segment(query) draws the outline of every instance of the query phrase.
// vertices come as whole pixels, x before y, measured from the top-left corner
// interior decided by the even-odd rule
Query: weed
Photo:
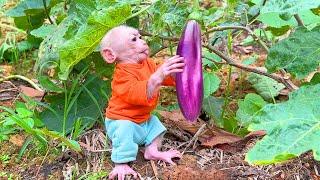
[[[11,158],[10,155],[1,155],[0,157],[0,161],[2,161],[2,163],[7,164],[9,163]]]

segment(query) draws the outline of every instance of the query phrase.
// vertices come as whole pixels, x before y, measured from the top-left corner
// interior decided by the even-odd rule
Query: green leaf
[[[312,150],[315,159],[320,161],[320,148],[319,144],[320,132],[320,113],[319,109],[320,105],[320,84],[313,86],[304,86],[293,92],[289,96],[289,100],[286,102],[278,104],[268,104],[258,113],[254,115],[252,124],[250,124],[249,129],[250,131],[261,130],[267,130],[267,135],[255,145],[255,147],[248,152],[245,159],[250,163],[259,164],[269,164],[284,161],[291,158],[296,157],[307,151]]]
[[[320,84],[320,73],[318,72],[316,73],[315,73],[310,81],[311,82],[305,82],[301,84],[301,86],[310,85],[315,85]]]
[[[82,125],[90,126],[96,122],[101,114],[102,109],[104,108],[108,100],[105,94],[110,95],[111,91],[109,81],[106,82],[97,77],[99,75],[88,75],[83,85],[88,89],[94,97],[99,106],[98,107],[87,92],[87,91],[82,88],[77,90],[76,92],[81,91],[79,96],[77,97],[70,110],[69,114],[66,114],[66,132],[69,132],[74,126],[74,124],[79,117],[80,117]],[[59,120],[51,110],[47,109],[40,113],[40,118],[45,124],[48,129],[53,130],[58,132],[62,132],[63,124],[62,120]],[[64,94],[59,94],[57,95],[45,96],[46,100],[55,111],[62,117],[64,117],[64,109],[65,99]]]
[[[250,65],[251,64],[255,62],[256,61],[256,57],[250,57],[252,58],[242,60],[242,64]]]
[[[44,39],[46,37],[58,26],[50,24],[48,25],[42,25],[40,28],[32,30],[30,33],[34,36],[40,38]]]
[[[267,101],[272,101],[272,99],[278,95],[279,95],[279,91],[283,89],[285,86],[282,84],[268,77],[254,73],[249,73],[248,76],[248,80],[252,85],[256,92],[261,96]]]
[[[25,30],[30,29],[35,29],[41,26],[43,23],[46,16],[44,11],[43,0],[25,0],[19,3],[19,4],[9,11],[8,10],[7,15],[14,18],[14,21],[17,27]],[[51,7],[52,7],[61,1],[62,0],[46,0],[46,4],[49,12]]]
[[[15,117],[10,116],[6,118],[4,124],[3,122],[3,126],[8,126],[16,124],[16,122],[17,120],[13,118]]]
[[[40,76],[37,78],[39,82],[46,90],[54,92],[63,92],[64,90],[63,88],[57,85],[50,80],[48,76]]]
[[[204,99],[203,105],[203,109],[211,118],[215,120],[216,124],[220,127],[224,127],[224,121],[221,115],[223,111],[223,107],[225,102],[225,99],[223,98],[218,98],[211,96],[207,97],[209,98]]]
[[[59,60],[59,53],[58,49],[60,45],[66,42],[65,36],[67,31],[68,31],[69,27],[72,27],[74,19],[78,18],[77,17],[76,14],[72,14],[68,16],[44,39],[39,48],[38,58],[35,64],[34,68],[36,71],[47,73],[50,68],[54,68],[58,66]]]
[[[49,131],[45,128],[44,128],[40,131],[43,133],[53,138],[56,138],[63,142],[68,146],[73,149],[78,151],[82,151],[81,150],[80,146],[78,142],[74,140],[68,139],[67,138],[62,136],[60,133],[53,131]]]
[[[205,71],[203,71],[203,76],[204,92],[204,99],[206,99],[208,97],[218,89],[220,83],[220,79],[219,78],[216,74]]]
[[[305,10],[309,10],[309,9],[318,7],[320,4],[320,0],[311,0],[313,1],[307,0],[267,0],[260,13],[263,14],[271,13],[286,14],[293,15]]]
[[[273,46],[270,49],[266,63],[266,68],[271,72],[275,72],[280,69],[285,69],[289,72],[295,77],[299,79],[306,77],[308,75],[318,67],[320,62],[320,25],[311,31],[304,27],[298,27],[292,35]]]
[[[203,56],[204,54],[206,58],[203,58],[202,59],[202,63],[203,61],[202,65],[204,66],[207,65],[211,68],[209,69],[216,70],[221,69],[222,65],[223,64],[219,64],[211,61],[207,59],[208,57],[209,58],[218,62],[222,62],[222,58],[219,56],[213,53],[211,53],[207,51],[203,51]]]
[[[292,16],[290,19],[286,20],[281,19],[278,13],[275,12],[273,13],[260,14],[257,19],[261,21],[263,23],[273,27],[279,28],[283,26],[287,26],[294,27],[298,26],[298,24],[295,18]],[[297,13],[298,14],[305,25],[310,25],[308,24],[316,23],[320,21],[320,17],[316,15],[315,15],[309,10],[305,10]]]
[[[271,40],[273,37],[272,33],[269,31],[265,31],[265,32],[261,29],[256,29],[255,28],[254,33],[262,39],[264,39]],[[258,41],[254,40],[252,36],[250,34],[247,38],[242,41],[241,45],[248,46],[248,45],[252,45]]]
[[[130,5],[123,5],[119,6],[115,6],[97,11],[92,12],[88,20],[88,24],[71,39],[66,42],[59,48],[60,64],[60,69],[59,76],[61,80],[66,80],[73,66],[88,55],[92,53],[96,48],[107,31],[116,26],[121,24],[126,21],[126,20],[131,14],[131,9]]]
[[[26,41],[22,41],[18,43],[18,47],[17,45],[19,51],[21,52],[29,50],[30,50],[34,47],[28,42]]]
[[[270,26],[266,28],[266,30],[271,32],[273,35],[278,36],[284,35],[284,34],[288,32],[291,28],[289,25],[285,25],[287,26],[283,26],[279,28],[272,27]]]
[[[239,99],[238,101],[238,105],[239,107],[236,113],[236,116],[239,122],[245,127],[247,127],[252,120],[252,116],[256,113],[260,111],[267,103],[264,101],[262,97],[256,94],[250,93],[245,96],[245,99]]]
[[[101,52],[93,52],[85,58],[82,60],[86,63],[85,67],[89,66],[93,61],[94,65],[94,69],[96,73],[102,72],[103,71],[102,75],[105,77],[110,78],[111,78],[114,72],[115,63],[106,63],[104,59],[102,57],[100,53]]]
[[[35,127],[34,126],[34,120],[31,118],[25,118],[23,119],[26,124],[31,128]]]
[[[25,117],[29,117],[29,116],[33,115],[33,112],[28,110],[24,108],[16,108],[16,110],[19,116],[23,118]]]

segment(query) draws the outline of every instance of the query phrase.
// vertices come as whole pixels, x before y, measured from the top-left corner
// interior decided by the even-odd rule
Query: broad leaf
[[[282,84],[268,77],[254,73],[250,73],[248,76],[248,80],[252,85],[256,92],[267,101],[272,101],[273,98],[279,95],[280,90],[281,90],[286,87]]]
[[[257,164],[267,164],[284,161],[291,158],[296,157],[307,151],[312,150],[315,159],[320,161],[320,148],[319,144],[320,132],[320,113],[319,109],[320,105],[320,84],[315,86],[304,86],[288,95],[290,99],[286,102],[278,104],[268,104],[259,112],[252,117],[253,121],[248,128],[250,131],[263,130],[267,130],[267,135],[262,140],[257,143],[255,147],[248,152],[246,156],[246,162]]]
[[[8,16],[13,17],[14,17],[14,21],[17,27],[23,29],[35,29],[41,26],[44,21],[46,17],[44,10],[43,0],[25,0],[21,2],[7,13]],[[50,8],[57,4],[58,3],[62,1],[60,0],[46,0],[47,9],[50,13]]]
[[[204,99],[203,105],[203,109],[206,113],[206,114],[210,115],[211,118],[214,119],[214,120],[219,127],[224,127],[224,121],[222,117],[221,116],[223,110],[224,102],[225,104],[225,99],[223,98],[218,98],[211,96],[207,97],[209,98]]]
[[[65,90],[59,86],[51,81],[48,76],[40,76],[37,78],[39,82],[47,91],[56,92],[62,92]]]
[[[320,4],[320,0],[311,0],[313,1],[307,0],[268,0],[261,10],[261,14],[271,13],[275,12],[279,14],[283,14],[287,13],[291,15],[295,14],[298,12],[311,9],[311,8],[315,8],[319,6]]]
[[[65,116],[67,116],[66,123],[66,132],[69,132],[74,126],[75,121],[79,118],[83,121],[80,122],[87,127],[89,127],[95,123],[101,115],[101,112],[105,106],[107,102],[111,91],[109,86],[109,81],[105,82],[95,75],[89,75],[86,80],[83,84],[85,88],[81,88],[77,91],[81,91],[80,95],[77,97],[75,102],[71,108],[70,112]],[[40,118],[45,124],[48,129],[60,132],[62,132],[63,126],[63,120],[56,117],[54,113],[48,109],[46,109],[40,113]],[[59,94],[57,95],[46,96],[46,101],[50,103],[51,108],[52,108],[63,118],[64,112],[64,102],[65,104],[64,94]],[[94,97],[94,101],[91,96],[91,95]],[[84,89],[86,88],[88,91]],[[91,94],[87,92],[89,91]]]
[[[45,38],[56,28],[56,25],[51,25],[51,24],[49,25],[42,25],[40,28],[33,30],[30,32],[33,36],[44,39]]]
[[[250,93],[245,96],[245,99],[240,99],[238,100],[238,104],[239,108],[236,113],[236,116],[239,122],[245,127],[247,127],[252,120],[252,116],[256,113],[260,111],[264,105],[265,106],[267,104],[263,99],[262,97],[256,94]]]
[[[281,19],[281,18],[278,13],[274,12],[272,13],[261,14],[258,16],[258,20],[265,24],[269,26],[274,27],[281,28],[279,27],[285,26],[296,27],[298,24],[296,20],[293,16],[293,15],[288,17],[288,19],[286,20]],[[307,25],[319,22],[320,21],[320,17],[314,14],[309,10],[304,10],[306,11],[301,11],[298,13],[297,13],[305,25]]]
[[[68,30],[73,24],[74,19],[76,18],[76,14],[74,14],[67,16],[44,40],[43,40],[39,48],[38,58],[36,62],[34,67],[35,71],[39,71],[40,73],[44,72],[45,74],[50,68],[54,68],[58,66],[59,62],[59,54],[58,49],[66,40],[64,36]]]
[[[116,26],[124,22],[131,14],[131,7],[128,5],[122,5],[120,6],[115,6],[97,11],[92,12],[88,19],[88,23],[83,29],[78,31],[76,35],[65,43],[59,48],[60,64],[60,71],[59,76],[61,80],[66,80],[73,66],[88,55],[92,53],[96,48],[103,37],[107,31]]]
[[[318,72],[316,73],[315,73],[310,81],[311,82],[305,82],[301,84],[301,86],[310,85],[315,85],[320,84],[320,73]]]
[[[218,89],[220,82],[220,80],[218,76],[213,73],[207,72],[208,71],[203,71],[203,76],[204,92],[204,99],[206,99],[208,97]]]
[[[295,77],[300,79],[305,77],[308,75],[318,67],[320,62],[320,25],[311,31],[304,27],[298,27],[292,35],[273,46],[270,49],[266,63],[266,68],[271,72],[275,72],[280,69],[285,69],[289,72]]]

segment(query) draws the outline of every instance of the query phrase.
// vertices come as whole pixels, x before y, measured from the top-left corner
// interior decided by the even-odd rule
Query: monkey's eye
[[[132,40],[134,42],[138,39],[135,37],[133,37]]]
[[[139,36],[139,39],[142,39],[142,36]]]

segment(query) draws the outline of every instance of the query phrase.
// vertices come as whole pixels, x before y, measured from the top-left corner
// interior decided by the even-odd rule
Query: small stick
[[[188,145],[187,145],[182,153],[182,155],[183,155],[187,148],[191,146],[189,145],[191,145],[193,141],[196,141],[194,140],[198,138],[198,137],[202,132],[206,126],[206,124],[203,124],[196,133],[193,137],[189,142]]]
[[[220,162],[222,165],[223,162],[224,152],[225,151],[221,150],[220,158]]]
[[[316,165],[314,165],[314,169],[317,176],[320,176],[320,174],[319,173]]]
[[[158,178],[158,172],[154,161],[152,159],[151,161],[151,165],[154,172],[155,178],[156,176],[156,180],[160,180]]]

